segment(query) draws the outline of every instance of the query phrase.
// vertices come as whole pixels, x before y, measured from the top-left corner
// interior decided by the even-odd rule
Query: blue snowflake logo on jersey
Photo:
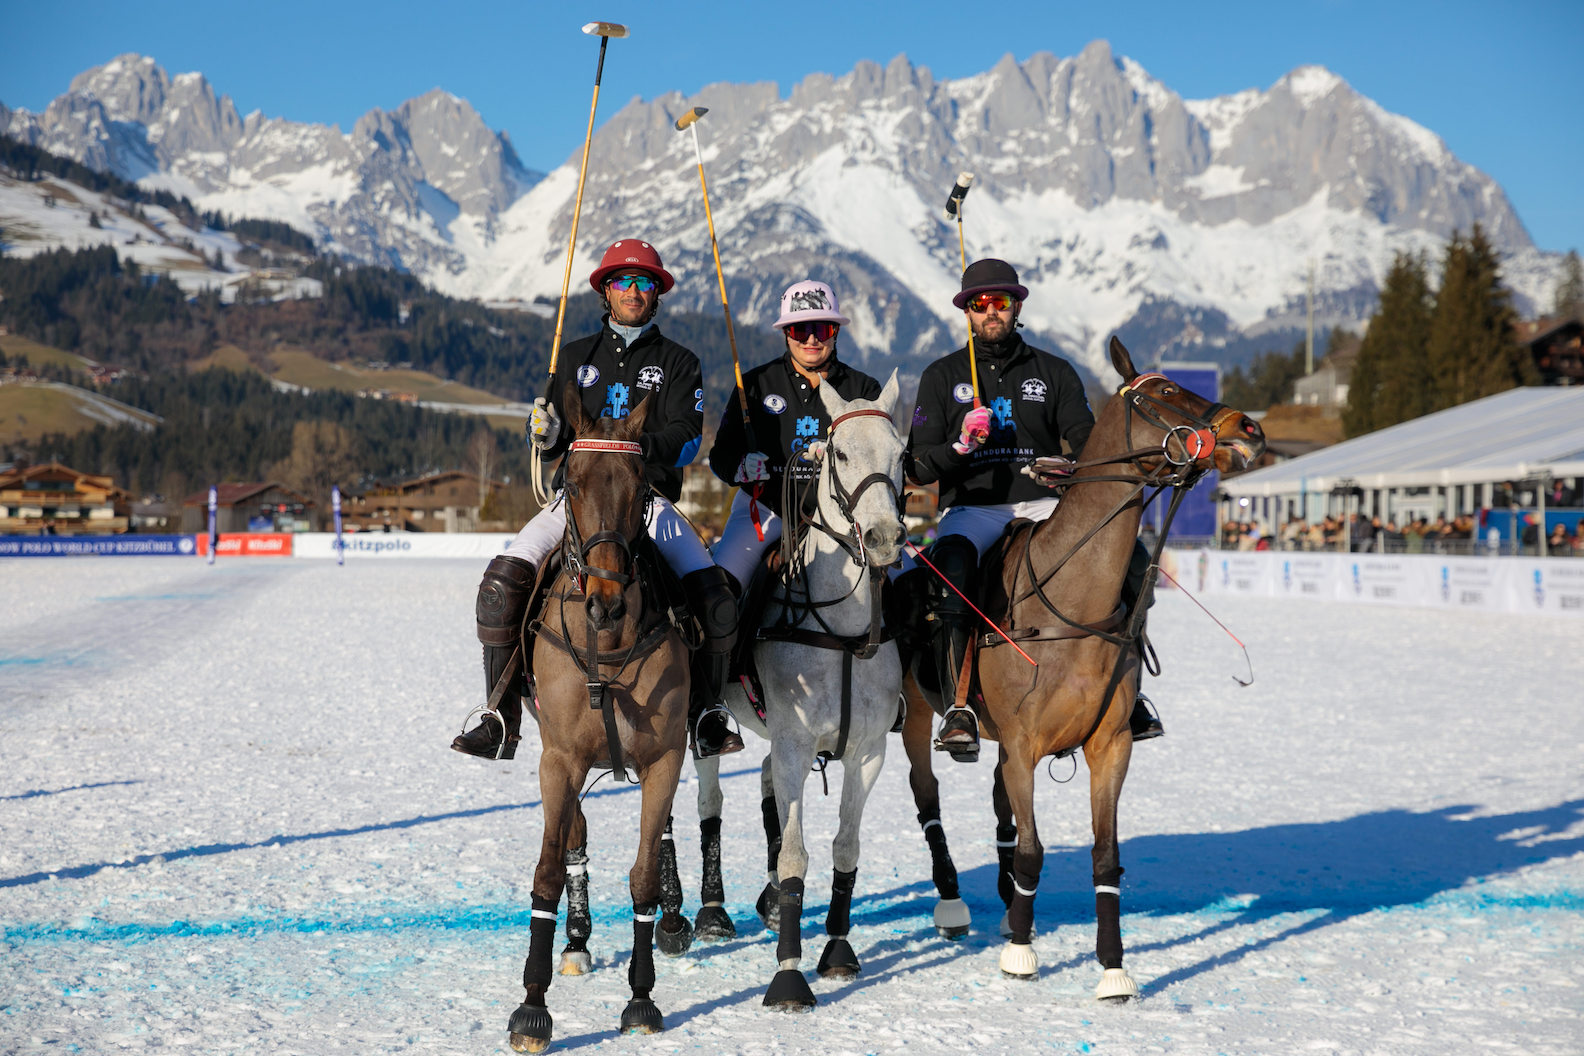
[[[617,382],[610,384],[607,388],[607,399],[606,404],[602,411],[603,416],[618,419],[625,417],[628,412],[629,390],[625,384]]]
[[[795,424],[796,437],[791,446],[792,451],[799,451],[805,449],[809,443],[819,438],[820,432],[820,423],[818,418],[814,416],[801,416]]]
[[[993,420],[992,425],[992,430],[998,432],[1010,431],[1014,429],[1012,414],[1012,400],[1007,397],[998,397],[991,401],[990,408]]]

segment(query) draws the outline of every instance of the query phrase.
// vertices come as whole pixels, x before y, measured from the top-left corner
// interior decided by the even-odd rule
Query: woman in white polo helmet
[[[739,591],[747,585],[764,550],[781,537],[782,524],[777,508],[786,472],[799,482],[817,476],[817,464],[799,457],[810,445],[824,439],[831,423],[817,389],[827,383],[845,400],[879,398],[882,387],[874,378],[841,362],[837,354],[838,334],[850,320],[840,312],[836,295],[827,283],[811,279],[795,283],[782,294],[780,314],[773,326],[784,334],[785,354],[744,374],[749,420],[745,426],[741,403],[733,397],[726,406],[709,459],[712,471],[724,482],[740,486],[720,540],[713,546],[714,561],[734,578]]]

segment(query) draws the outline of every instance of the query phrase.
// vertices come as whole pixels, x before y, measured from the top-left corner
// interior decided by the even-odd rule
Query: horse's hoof
[[[622,1013],[620,1031],[624,1034],[655,1034],[664,1030],[663,1018],[659,1010],[651,999],[632,998]]]
[[[849,942],[844,938],[832,938],[827,943],[818,963],[817,972],[824,979],[847,979],[857,977],[861,971],[861,966]]]
[[[1137,984],[1124,968],[1109,968],[1104,971],[1103,977],[1096,990],[1096,999],[1121,1004],[1138,995],[1139,991]]]
[[[971,921],[970,911],[961,898],[939,901],[934,909],[933,922],[938,933],[941,937],[951,940],[961,939],[969,933]]]
[[[767,882],[756,903],[756,912],[766,928],[771,931],[779,931],[779,891],[775,884]]]
[[[516,1053],[540,1053],[548,1048],[552,1035],[552,1018],[544,1006],[532,1006],[525,1003],[519,1006],[512,1015],[509,1022],[509,1044]]]
[[[1012,931],[1009,922],[1009,913],[1004,913],[999,925],[999,934],[1004,939],[1010,939],[1012,935]],[[1031,925],[1029,934],[1031,940],[1037,936],[1037,929]]]
[[[676,957],[686,954],[691,947],[694,935],[693,924],[684,916],[677,914],[675,918],[675,930],[667,931],[668,921],[663,917],[655,933],[656,944],[660,951],[667,956]]]
[[[1027,981],[1036,980],[1038,973],[1038,961],[1031,944],[1018,944],[1009,942],[1003,947],[999,962],[1002,973],[1009,978]]]
[[[817,1003],[817,999],[800,971],[793,969],[781,969],[775,976],[766,993],[763,1003],[766,1007],[787,1011],[805,1011],[814,1007]]]
[[[593,969],[591,954],[586,950],[575,950],[569,947],[562,951],[558,972],[562,976],[581,976],[591,973]]]
[[[737,930],[731,917],[724,907],[719,905],[705,905],[699,911],[695,919],[695,938],[701,941],[720,941],[737,938]]]

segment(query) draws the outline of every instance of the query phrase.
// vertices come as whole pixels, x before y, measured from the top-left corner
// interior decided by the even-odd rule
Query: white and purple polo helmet
[[[774,329],[779,330],[793,323],[827,321],[846,326],[851,320],[840,314],[837,298],[833,290],[825,283],[815,280],[805,280],[792,284],[783,294],[781,300],[781,314],[774,324]]]

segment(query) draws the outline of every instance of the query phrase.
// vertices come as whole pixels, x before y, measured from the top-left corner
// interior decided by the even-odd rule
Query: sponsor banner
[[[112,536],[0,536],[0,557],[120,556],[192,556],[198,551],[193,535],[116,535]]]
[[[1522,612],[1584,617],[1584,559],[1559,558],[1465,557],[1289,552],[1240,552],[1201,550],[1178,552],[1177,563],[1186,575],[1183,585],[1202,592],[1344,601],[1365,604],[1419,606],[1454,610]]]
[[[289,557],[293,555],[293,533],[221,533],[216,548],[216,557]],[[209,548],[207,535],[199,535],[197,539],[197,551],[200,556],[207,556]]]
[[[514,533],[464,533],[359,532],[342,535],[344,556],[347,561],[366,558],[472,558],[487,559],[502,553],[515,537]],[[337,554],[335,533],[300,533],[295,536],[294,556],[301,558],[335,558]]]

